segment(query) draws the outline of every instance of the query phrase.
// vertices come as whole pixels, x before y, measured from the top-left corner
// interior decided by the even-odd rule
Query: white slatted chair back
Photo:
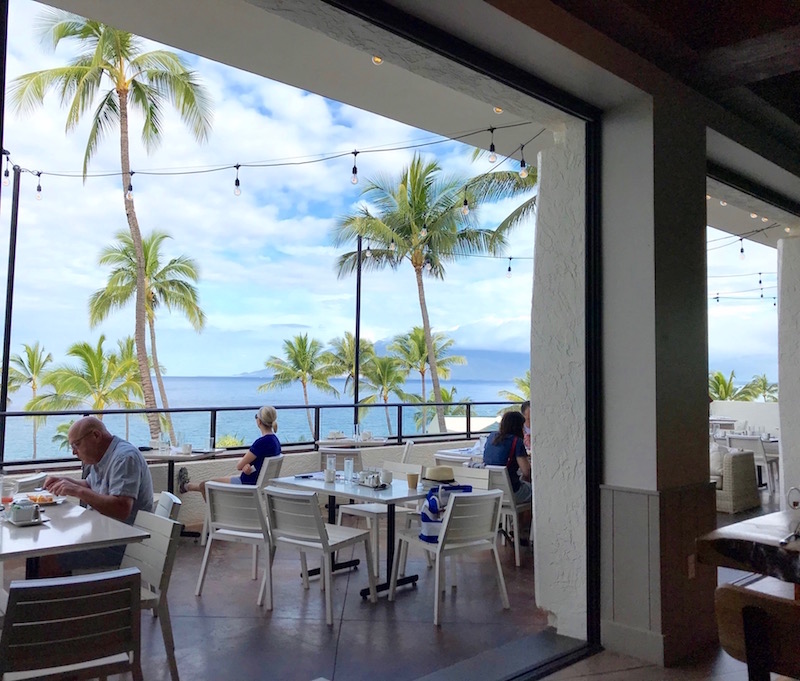
[[[463,465],[457,466],[452,466],[453,472],[453,476],[457,484],[467,485],[471,485],[474,490],[490,490],[490,471],[486,468],[471,468]]]
[[[500,508],[502,503],[502,493],[499,489],[468,493],[455,492],[450,496],[439,540],[443,551],[449,544],[458,543],[471,543],[485,541],[493,544],[496,540],[496,534],[499,521]]]
[[[20,678],[34,678],[35,674],[22,674],[36,670],[49,678],[91,679],[131,671],[135,679],[142,680],[140,653],[140,573],[135,567],[112,571],[61,578],[13,581],[10,586],[8,603],[0,639],[0,678],[18,671]]]
[[[220,531],[260,534],[267,538],[268,534],[266,523],[259,499],[259,491],[256,486],[214,482],[206,482],[207,506],[207,515],[209,522],[209,530],[211,534]]]
[[[279,456],[265,458],[256,483],[256,487],[260,490],[264,488],[268,484],[270,480],[280,476],[284,455],[280,454]]]
[[[381,468],[391,471],[394,476],[404,476],[409,473],[416,473],[422,477],[423,468],[422,464],[415,464],[392,461],[384,461]]]
[[[414,446],[414,440],[407,440],[404,447],[401,458],[401,463],[409,463],[412,450]]]
[[[500,489],[503,493],[503,506],[515,509],[516,505],[508,469],[504,466],[491,465],[487,465],[485,469],[489,471],[489,489]]]
[[[48,473],[38,473],[33,475],[18,479],[16,483],[16,493],[30,492],[43,487],[47,474]]]
[[[173,520],[177,520],[182,504],[181,500],[175,495],[167,491],[161,491],[158,502],[154,511],[155,515]]]
[[[328,535],[322,518],[318,499],[315,492],[299,491],[267,486],[264,490],[264,496],[266,501],[268,522],[274,541],[279,539],[293,543],[312,542],[321,543],[324,551],[328,549]]]
[[[129,543],[126,547],[121,567],[135,567],[140,571],[143,587],[147,586],[157,599],[166,594],[177,549],[177,542],[182,526],[170,518],[139,510],[133,524],[149,532],[150,536],[140,542]]]

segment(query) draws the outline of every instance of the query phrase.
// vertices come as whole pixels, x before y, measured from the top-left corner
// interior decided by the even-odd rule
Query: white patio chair
[[[254,485],[242,485],[214,482],[207,482],[206,487],[207,502],[206,509],[209,532],[195,593],[196,597],[201,595],[212,545],[215,540],[249,544],[265,548],[265,569],[256,604],[262,606],[271,562],[274,556],[267,527],[258,487]],[[257,579],[257,552],[253,551],[252,580]]]
[[[779,457],[774,455],[768,456],[765,451],[763,443],[760,436],[736,435],[727,435],[727,447],[737,449],[754,451],[754,460],[757,467],[763,468],[766,472],[766,480],[769,494],[771,495],[778,489]]]
[[[153,616],[159,619],[172,681],[180,681],[175,656],[175,647],[167,598],[167,593],[182,525],[171,518],[140,511],[135,518],[134,525],[148,531],[150,536],[143,541],[127,544],[121,565],[122,568],[137,568],[141,574],[141,588],[140,592],[141,608],[152,610]]]
[[[162,491],[158,496],[158,501],[154,510],[155,515],[173,520],[177,520],[182,503],[180,499],[175,495],[167,491]]]
[[[440,625],[440,604],[444,582],[445,558],[459,554],[480,551],[492,551],[497,571],[497,577],[502,604],[505,609],[510,608],[505,582],[496,545],[496,536],[502,502],[502,492],[497,490],[466,493],[453,493],[449,498],[438,543],[431,543],[421,540],[416,531],[408,530],[399,533],[399,543],[421,548],[435,557],[435,578],[434,625]],[[389,595],[389,600],[394,601],[402,551],[396,551],[392,568]],[[456,588],[455,579],[451,587]]]
[[[414,440],[407,440],[404,447],[401,457],[401,463],[410,463],[410,456],[414,446]]]
[[[365,518],[369,532],[370,530],[373,555],[373,563],[376,575],[380,574],[379,561],[380,550],[379,543],[379,532],[380,520],[388,517],[388,505],[384,503],[356,503],[340,505],[337,518],[337,524],[341,526],[343,515],[347,515]],[[383,468],[392,472],[393,476],[404,479],[408,473],[417,473],[421,478],[423,465],[386,461],[383,464]],[[402,518],[403,527],[409,527],[410,516],[418,511],[416,502],[411,506],[395,506],[396,519]]]
[[[33,475],[18,479],[16,483],[15,493],[31,492],[37,489],[42,488],[47,477],[47,473],[42,472]]]
[[[279,477],[285,455],[281,454],[274,457],[268,457],[264,460],[255,485],[261,491],[268,483],[272,479]],[[208,535],[208,524],[206,515],[204,522],[200,540],[201,546],[205,546]],[[253,560],[257,562],[258,545],[254,544],[253,549],[254,553]]]
[[[335,552],[362,542],[364,543],[371,603],[377,602],[376,580],[372,560],[372,553],[369,531],[323,523],[319,502],[315,492],[289,490],[267,486],[264,491],[269,525],[273,541],[294,547],[300,552],[304,588],[308,589],[306,552],[319,552],[322,557],[323,588],[325,592],[326,622],[331,627],[333,623],[333,605],[332,564]],[[271,571],[268,564],[267,608],[271,610],[273,601]]]
[[[336,470],[344,470],[344,460],[352,457],[354,465],[354,472],[360,472],[363,468],[361,449],[353,448],[321,447],[319,450],[319,470],[325,470],[327,463],[327,458],[330,454],[336,456]]]
[[[513,541],[516,567],[520,567],[520,535],[521,531],[519,519],[519,515],[525,508],[516,504],[511,483],[508,469],[504,466],[487,465],[485,469],[489,471],[489,488],[503,491],[503,503],[501,509],[501,526],[504,531],[503,542],[510,530],[513,534]]]
[[[0,639],[0,679],[105,679],[108,675],[131,672],[135,680],[142,681],[140,650],[140,573],[135,567],[107,572],[60,578],[13,581],[10,586],[8,603]]]

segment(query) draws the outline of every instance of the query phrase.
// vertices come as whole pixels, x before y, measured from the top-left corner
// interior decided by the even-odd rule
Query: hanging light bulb
[[[752,213],[751,211],[750,216],[753,219],[755,219],[759,216],[755,213]]]
[[[519,175],[523,180],[528,176],[528,172],[527,165],[524,158],[524,145],[521,145],[520,150],[521,155]]]
[[[727,202],[723,200],[720,200],[720,205],[723,206],[727,206]]]
[[[397,248],[397,246],[393,238],[392,239],[390,243],[389,248],[389,249],[391,252],[395,252]]]
[[[497,160],[497,155],[495,152],[495,147],[493,139],[493,136],[495,128],[491,127],[489,129],[491,136],[489,151],[490,153],[488,159],[490,163],[495,163]]]
[[[740,253],[739,257],[741,261],[745,259],[745,255],[743,245],[743,241],[744,240],[740,239]]]
[[[421,238],[423,238],[423,239],[427,236],[428,232],[426,226],[423,226],[419,233]]]
[[[129,182],[125,197],[128,200],[133,200],[133,193],[132,176],[135,174],[134,171],[131,171],[130,174]]]
[[[430,260],[427,257],[424,266],[424,268],[426,272],[430,272],[432,268],[432,264]]]
[[[784,232],[788,234],[791,233],[791,228],[788,226],[787,225],[784,229]]]
[[[763,217],[762,216],[761,221],[765,223],[768,222],[768,218],[767,217]]]
[[[506,277],[510,279],[512,275],[511,264],[512,259],[513,258],[509,257],[509,262],[507,270]]]
[[[38,179],[36,191],[36,200],[42,200],[42,190],[40,178],[42,172],[38,171],[36,173]]]
[[[366,258],[370,258],[372,257],[372,253],[371,248],[369,243],[368,241],[367,247],[365,252],[365,256]]]
[[[358,183],[358,171],[356,162],[356,158],[359,152],[355,150],[351,153],[353,153],[354,160],[354,164],[352,170],[351,183],[355,185]]]
[[[464,198],[462,206],[461,212],[463,216],[467,216],[468,215],[470,211],[469,204],[468,200],[466,196],[466,190],[464,190]]]
[[[236,197],[240,196],[242,192],[241,190],[239,176],[238,176],[240,165],[238,163],[234,166],[236,170],[236,175],[234,185],[234,190],[233,192]]]
[[[706,200],[708,200],[712,197],[711,196],[707,194],[706,196]]]
[[[371,59],[373,64],[377,66],[381,65],[384,61],[383,58],[377,55],[373,55]]]
[[[6,166],[3,175],[3,186],[8,186],[10,182],[9,175],[10,175],[9,170],[9,157],[10,156],[6,155]]]

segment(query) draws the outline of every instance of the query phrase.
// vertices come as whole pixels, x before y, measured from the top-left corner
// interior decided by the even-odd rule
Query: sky
[[[159,359],[169,375],[232,375],[261,369],[269,355],[280,355],[283,340],[303,332],[325,343],[354,329],[355,276],[338,279],[334,261],[349,248],[334,248],[328,233],[339,218],[358,209],[365,181],[380,174],[396,174],[413,156],[410,150],[358,155],[359,185],[351,184],[352,157],[285,168],[240,168],[241,196],[234,196],[234,170],[190,174],[186,172],[242,163],[306,160],[355,149],[402,146],[441,138],[379,116],[198,57],[181,53],[200,77],[213,99],[214,123],[208,143],[199,146],[172,110],[165,115],[162,146],[148,155],[140,143],[138,119],[131,124],[131,161],[136,209],[143,234],[159,229],[172,235],[164,246],[164,256],[190,255],[200,268],[199,297],[208,322],[199,335],[181,315],[159,312],[157,326]],[[127,230],[119,176],[79,178],[90,119],[65,135],[66,114],[54,92],[35,113],[23,116],[6,110],[4,144],[14,163],[33,172],[41,171],[42,198],[35,200],[37,179],[31,172],[22,174],[11,352],[37,340],[61,363],[70,344],[79,341],[95,342],[102,332],[108,348],[133,331],[133,306],[116,312],[94,330],[88,324],[88,296],[104,285],[109,270],[97,265],[98,255],[119,230]],[[513,232],[503,259],[468,258],[448,266],[445,281],[426,279],[426,294],[432,326],[456,340],[456,347],[528,352],[530,296],[534,234],[532,223]],[[777,321],[771,300],[723,300],[709,304],[709,367],[749,378],[750,371],[777,377]],[[406,262],[397,271],[365,272],[362,283],[361,336],[377,342],[421,324],[413,270]],[[775,286],[776,251],[748,242],[745,261],[738,259],[738,240],[709,242],[709,293],[734,293],[757,287],[757,272],[772,273],[769,282]],[[33,27],[43,6],[24,0],[10,2],[7,84],[22,73],[61,65],[74,54],[63,45],[54,54],[41,46]],[[489,168],[488,162],[472,162],[472,148],[449,141],[429,149],[446,172],[469,178]],[[102,143],[89,168],[90,174],[119,173],[118,143],[112,134]],[[492,227],[511,211],[513,202],[481,206],[481,226]],[[4,187],[0,209],[0,248],[7,248],[11,193]],[[145,175],[143,171],[164,171],[176,174]],[[709,240],[725,236],[709,229]],[[512,277],[506,277],[511,256]]]

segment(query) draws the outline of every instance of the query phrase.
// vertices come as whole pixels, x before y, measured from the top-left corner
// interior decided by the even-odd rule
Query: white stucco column
[[[550,622],[560,634],[586,639],[586,592],[585,417],[585,290],[585,125],[576,122],[555,135],[556,145],[538,155],[538,192],[534,263],[534,293],[532,306],[531,375],[532,462],[534,486],[534,553],[536,600],[538,606],[551,612]]]
[[[786,490],[793,486],[800,486],[800,420],[797,415],[800,404],[800,354],[798,350],[800,335],[800,238],[792,237],[778,240],[778,358],[780,426],[780,493],[781,509],[786,507]]]

